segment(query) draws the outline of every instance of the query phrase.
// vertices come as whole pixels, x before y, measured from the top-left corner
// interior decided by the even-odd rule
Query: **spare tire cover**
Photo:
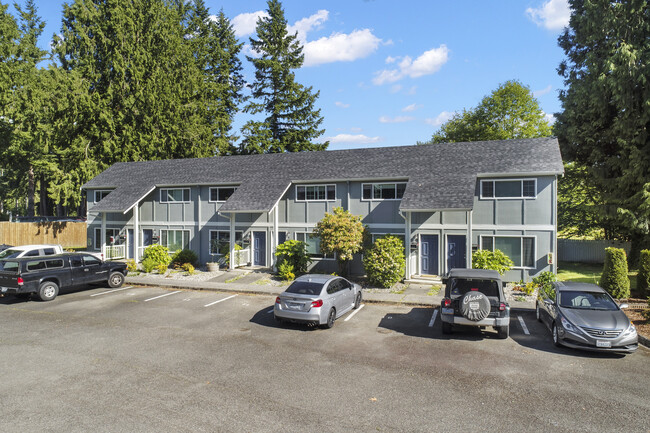
[[[488,315],[491,309],[489,300],[483,293],[476,291],[470,291],[465,294],[461,301],[460,310],[461,314],[467,319],[473,321],[479,321],[485,319]]]

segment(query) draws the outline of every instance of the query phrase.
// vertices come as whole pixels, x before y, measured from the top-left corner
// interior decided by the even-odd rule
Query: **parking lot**
[[[443,335],[437,308],[368,304],[338,319],[334,327],[328,330],[300,325],[277,325],[272,314],[274,297],[128,286],[118,289],[99,288],[64,294],[48,304],[9,297],[0,298],[0,363],[4,366],[0,398],[0,432],[47,431],[276,431],[530,431],[650,431],[650,379],[647,374],[650,352],[644,348],[629,356],[583,352],[553,346],[548,330],[535,320],[533,311],[512,311],[510,339],[500,340],[492,330],[462,329],[449,336]]]

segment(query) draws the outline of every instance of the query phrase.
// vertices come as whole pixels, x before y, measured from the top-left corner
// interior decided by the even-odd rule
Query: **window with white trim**
[[[190,188],[165,188],[160,190],[160,202],[166,203],[173,202],[190,202]]]
[[[211,187],[209,190],[210,197],[209,200],[211,202],[226,202],[235,191],[237,187]]]
[[[364,183],[362,186],[362,200],[398,200],[402,199],[406,187],[406,183]]]
[[[305,242],[307,246],[306,249],[310,257],[318,259],[335,259],[335,254],[323,254],[320,250],[320,238],[317,236],[311,236],[311,234],[306,232],[296,232],[295,235],[296,240],[299,241]]]
[[[492,251],[499,250],[509,257],[513,262],[516,268],[536,268],[536,237],[532,236],[503,236],[481,235],[481,249]]]
[[[108,195],[111,191],[112,190],[95,190],[94,193],[94,203],[96,203],[100,201]]]
[[[109,246],[111,243],[110,239],[113,237],[115,243],[116,241],[117,243],[120,229],[114,228],[106,228],[106,242]],[[93,246],[95,250],[101,250],[101,228],[95,228],[94,233],[94,244]]]
[[[209,246],[210,250],[210,254],[215,255],[221,256],[225,255],[229,253],[230,245],[230,230],[210,230],[210,241]],[[235,231],[235,243],[242,246],[243,231]]]
[[[336,199],[336,184],[330,184],[326,185],[296,185],[296,201],[332,201]]]
[[[160,244],[167,247],[170,253],[185,249],[189,249],[190,230],[160,230]]]
[[[529,198],[536,198],[537,184],[536,179],[518,179],[516,180],[481,180],[481,186],[480,197],[486,199],[506,199]]]

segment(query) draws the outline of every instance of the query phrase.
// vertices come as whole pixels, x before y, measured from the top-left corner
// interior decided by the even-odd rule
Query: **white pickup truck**
[[[53,255],[63,254],[65,252],[62,246],[58,244],[35,244],[33,245],[26,245],[10,247],[0,252],[0,260],[5,259],[25,257],[33,257]],[[102,253],[95,253],[87,252],[90,254],[102,260],[103,260]]]

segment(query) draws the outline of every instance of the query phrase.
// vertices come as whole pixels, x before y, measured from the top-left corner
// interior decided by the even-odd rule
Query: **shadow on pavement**
[[[300,331],[311,331],[320,329],[315,325],[301,323],[287,322],[286,321],[280,322],[276,321],[273,312],[269,313],[269,309],[272,311],[273,306],[270,306],[258,311],[248,322],[271,328],[286,329]]]

